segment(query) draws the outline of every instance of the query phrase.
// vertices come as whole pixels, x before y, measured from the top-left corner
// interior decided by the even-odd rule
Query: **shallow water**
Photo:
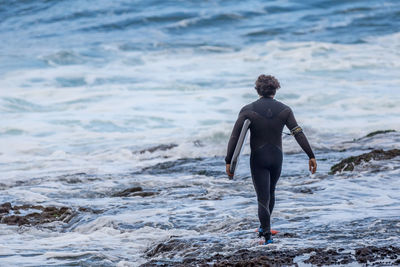
[[[232,181],[225,178],[223,160],[229,135],[241,106],[255,100],[254,81],[260,73],[271,73],[280,80],[282,86],[276,98],[291,106],[310,140],[319,161],[319,172],[311,177],[307,170],[306,157],[292,138],[284,136],[285,159],[283,173],[278,185],[273,225],[283,232],[293,234],[294,238],[277,238],[276,249],[318,246],[352,249],[367,244],[395,245],[399,243],[399,159],[369,164],[349,174],[328,175],[329,167],[348,156],[361,154],[373,148],[399,148],[399,134],[393,133],[348,142],[375,130],[390,129],[400,130],[399,107],[400,62],[399,3],[395,1],[350,1],[249,1],[239,4],[233,1],[184,2],[178,1],[97,1],[96,5],[80,1],[0,1],[0,176],[1,202],[67,206],[72,208],[87,207],[94,211],[80,212],[68,224],[56,223],[33,227],[0,225],[0,263],[7,265],[138,265],[158,256],[161,260],[173,256],[175,260],[195,255],[201,257],[217,252],[226,253],[245,247],[255,247],[256,201],[248,166],[248,147],[240,163],[239,178]],[[155,245],[175,238],[180,249],[143,258]],[[113,193],[141,185],[144,190],[158,193],[147,197],[112,197]],[[171,146],[151,152],[140,151],[162,144]]]

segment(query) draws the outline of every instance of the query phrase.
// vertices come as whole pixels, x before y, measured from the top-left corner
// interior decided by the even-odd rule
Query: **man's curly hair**
[[[279,82],[274,76],[261,74],[258,78],[255,83],[255,88],[260,96],[269,97],[275,95],[276,91],[276,90],[280,88],[280,84]]]

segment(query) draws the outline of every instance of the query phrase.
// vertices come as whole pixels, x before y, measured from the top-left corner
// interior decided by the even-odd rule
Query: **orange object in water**
[[[271,233],[272,235],[276,235],[279,231],[276,230],[272,230],[271,228]]]

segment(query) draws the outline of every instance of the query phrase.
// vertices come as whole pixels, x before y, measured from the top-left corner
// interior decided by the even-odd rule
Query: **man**
[[[280,176],[283,156],[282,151],[282,131],[285,124],[309,158],[309,170],[314,174],[317,168],[316,159],[306,137],[301,128],[297,123],[290,107],[274,99],[277,90],[281,86],[275,77],[268,75],[260,75],[257,80],[255,88],[260,96],[258,100],[247,105],[242,108],[235,124],[228,144],[227,155],[225,159],[226,165],[226,172],[231,178],[233,175],[230,171],[230,164],[242,127],[244,122],[247,118],[251,121],[250,128],[250,144],[251,150],[250,165],[253,183],[257,195],[258,205],[258,214],[260,222],[260,227],[258,228],[259,236],[265,238],[265,244],[272,243],[271,232],[270,217],[274,207],[275,201],[275,186]]]

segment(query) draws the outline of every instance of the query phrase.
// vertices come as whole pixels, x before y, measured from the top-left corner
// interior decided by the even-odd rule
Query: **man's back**
[[[228,164],[232,157],[244,120],[247,119],[251,120],[250,131],[251,131],[250,144],[252,151],[265,145],[266,144],[270,144],[275,146],[282,150],[282,131],[285,124],[295,137],[297,141],[310,158],[314,157],[311,147],[309,145],[307,140],[300,127],[298,126],[292,111],[288,106],[272,98],[262,97],[257,100],[243,107],[235,124],[228,146],[228,152],[225,160]]]
[[[282,103],[271,98],[265,98],[263,97],[244,107],[241,111],[239,116],[246,116],[251,122],[250,129],[251,133],[251,137],[250,141],[252,149],[255,149],[268,143],[276,146],[281,149],[282,145],[282,131],[291,111],[290,108]]]

